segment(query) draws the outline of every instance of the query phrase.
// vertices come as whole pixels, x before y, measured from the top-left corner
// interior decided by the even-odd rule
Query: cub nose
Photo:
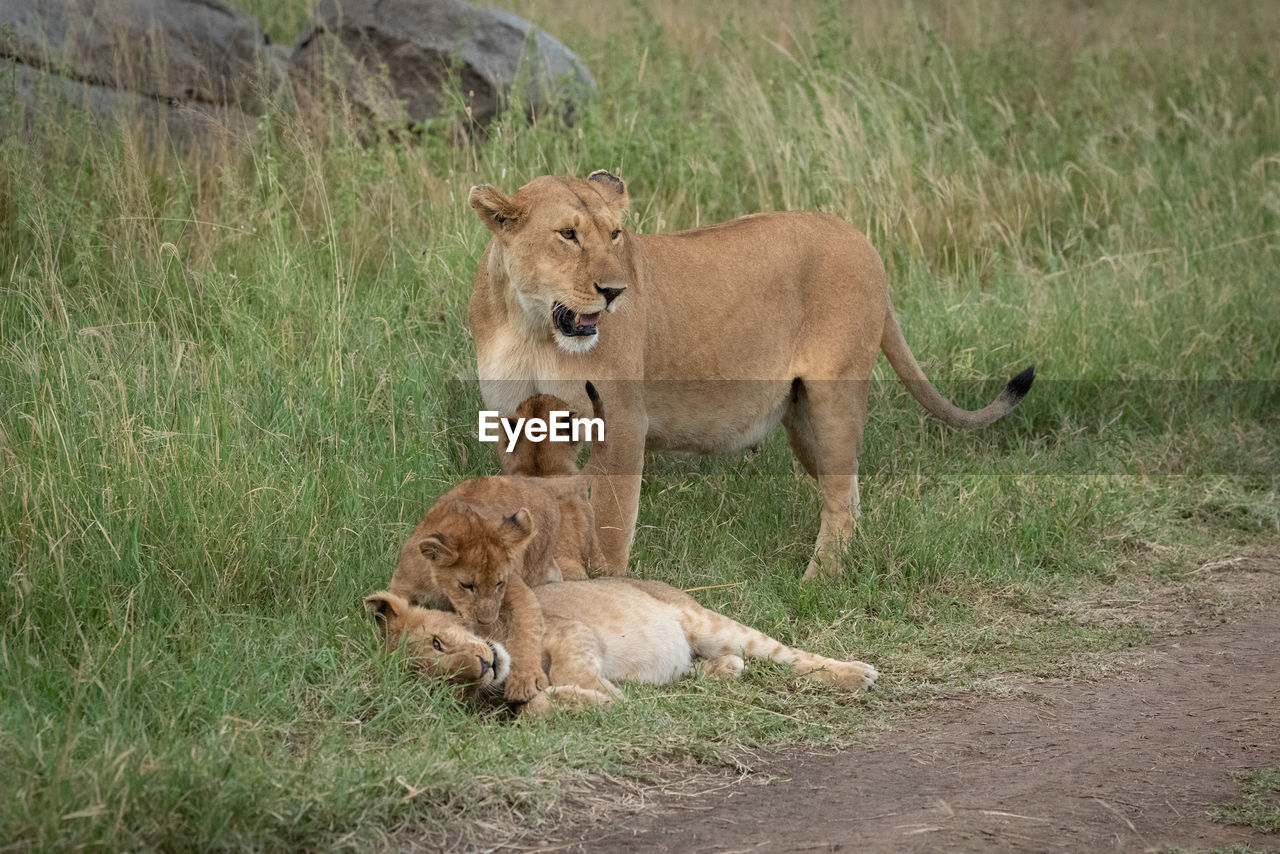
[[[494,669],[492,663],[482,657],[479,657],[481,666],[480,676],[479,678],[483,679],[487,672],[492,672]]]
[[[603,287],[596,282],[595,289],[606,299],[606,307],[610,304],[626,289],[625,286],[621,287]]]

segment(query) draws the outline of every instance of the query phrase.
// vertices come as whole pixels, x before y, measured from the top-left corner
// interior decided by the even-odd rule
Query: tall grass
[[[547,26],[582,55],[601,83],[572,126],[514,108],[485,133],[457,134],[459,115],[371,143],[338,103],[324,122],[271,108],[256,133],[188,150],[152,148],[136,130],[100,132],[83,120],[0,136],[0,652],[0,838],[16,849],[369,848],[396,832],[438,841],[544,815],[584,772],[630,772],[654,756],[718,757],[735,746],[793,741],[842,742],[891,719],[903,705],[1006,668],[1072,674],[1096,651],[1138,640],[1135,629],[1072,619],[1059,602],[1103,587],[1148,584],[1199,556],[1272,542],[1277,532],[1280,190],[1279,9],[1272,4],[1106,4],[1051,11],[993,0],[959,4],[610,4],[528,1],[510,7]],[[511,189],[540,173],[582,173],[615,168],[630,182],[635,230],[681,228],[766,208],[823,208],[859,224],[883,251],[908,340],[943,390],[974,406],[1015,369],[1035,360],[1040,378],[1023,408],[983,434],[958,434],[929,421],[882,365],[866,438],[863,523],[842,581],[799,586],[817,525],[817,496],[776,435],[756,455],[718,460],[650,459],[634,571],[687,587],[717,585],[702,600],[797,645],[873,661],[887,676],[877,699],[851,701],[762,667],[740,684],[630,690],[630,704],[558,720],[520,725],[460,704],[379,651],[358,599],[385,582],[399,543],[428,504],[455,481],[496,468],[474,439],[474,356],[463,318],[472,273],[487,236],[463,198],[481,180]],[[280,41],[306,17],[303,4],[259,4]]]

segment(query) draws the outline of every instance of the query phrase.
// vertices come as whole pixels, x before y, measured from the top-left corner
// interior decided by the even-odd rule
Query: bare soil
[[[713,785],[704,773],[693,788],[674,779],[631,802],[497,850],[587,852],[682,852],[971,851],[1132,851],[1221,848],[1242,844],[1263,851],[1280,850],[1280,835],[1210,822],[1205,811],[1238,795],[1229,772],[1280,764],[1280,559],[1239,557],[1207,568],[1246,588],[1253,607],[1222,614],[1196,608],[1166,626],[1155,642],[1100,681],[1021,680],[1012,699],[961,695],[889,732],[874,748],[849,748],[832,754],[781,753],[751,761],[752,775]]]

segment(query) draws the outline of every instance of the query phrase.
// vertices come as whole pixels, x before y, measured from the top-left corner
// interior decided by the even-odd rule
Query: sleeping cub
[[[551,685],[521,709],[525,715],[546,712],[556,705],[576,706],[606,704],[623,696],[614,683],[628,680],[660,685],[674,681],[696,666],[706,677],[738,677],[745,669],[744,656],[793,664],[796,672],[847,691],[870,690],[878,677],[876,668],[863,662],[836,660],[786,646],[771,637],[698,604],[689,594],[660,582],[635,579],[598,578],[582,581],[543,585],[534,591],[545,614],[546,629],[540,653]],[[485,695],[499,695],[513,665],[504,643],[501,623],[479,633],[454,614],[414,606],[401,597],[385,591],[366,597],[365,604],[378,620],[388,647],[406,646],[410,658],[429,676],[447,679],[466,690]]]

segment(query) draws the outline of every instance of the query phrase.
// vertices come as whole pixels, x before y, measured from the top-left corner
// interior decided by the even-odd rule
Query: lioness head
[[[481,626],[489,626],[497,621],[508,577],[520,576],[525,547],[533,535],[532,517],[527,509],[521,508],[511,515],[497,520],[488,519],[462,500],[451,499],[443,507],[444,512],[437,515],[434,531],[418,532],[406,543],[390,584],[391,591],[412,600],[431,589],[439,590],[463,619]],[[407,559],[414,550],[419,553]]]
[[[458,615],[414,606],[401,596],[388,591],[380,591],[365,598],[365,606],[374,616],[382,630],[388,649],[395,649],[403,644],[412,661],[428,675],[446,679],[456,684],[469,685],[482,692],[498,691],[509,672],[511,658],[502,645],[485,641],[467,629]]]
[[[495,236],[489,263],[498,265],[511,284],[518,307],[532,329],[543,328],[564,351],[586,352],[599,340],[602,311],[615,312],[630,281],[626,252],[627,238],[620,220],[630,201],[624,181],[606,171],[596,171],[586,181],[573,177],[540,176],[509,196],[488,185],[473,186],[468,197],[472,207]]]

